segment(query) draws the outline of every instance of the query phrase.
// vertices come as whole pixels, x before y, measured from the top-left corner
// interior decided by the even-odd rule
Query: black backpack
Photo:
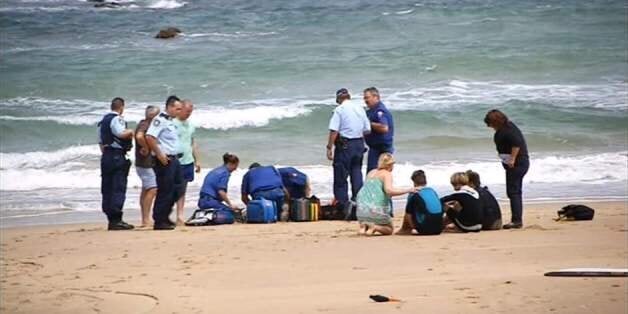
[[[584,205],[576,205],[572,204],[564,207],[561,210],[557,211],[558,217],[556,220],[557,221],[564,219],[575,220],[593,220],[594,214],[595,213],[594,209]]]

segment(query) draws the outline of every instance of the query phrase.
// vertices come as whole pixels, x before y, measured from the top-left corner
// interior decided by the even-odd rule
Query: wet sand
[[[337,222],[289,223],[182,228],[172,231],[137,230],[128,232],[107,232],[102,224],[64,225],[1,229],[1,251],[0,313],[331,313],[627,313],[628,278],[555,278],[542,276],[545,272],[562,268],[585,267],[628,267],[628,207],[626,201],[586,203],[596,209],[596,220],[588,222],[553,222],[559,204],[527,204],[524,230],[483,232],[476,234],[447,234],[429,237],[415,236],[357,237],[357,223]],[[381,294],[402,299],[400,303],[373,303],[368,294]],[[394,220],[398,228],[401,214]]]

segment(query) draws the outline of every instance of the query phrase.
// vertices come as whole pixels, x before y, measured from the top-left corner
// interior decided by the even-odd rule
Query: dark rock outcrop
[[[161,30],[159,32],[154,38],[165,39],[173,38],[177,36],[181,33],[181,30],[175,27],[169,27]]]

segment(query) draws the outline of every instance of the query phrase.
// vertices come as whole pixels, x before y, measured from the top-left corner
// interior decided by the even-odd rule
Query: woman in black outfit
[[[494,141],[503,166],[506,171],[506,188],[507,194],[510,200],[511,210],[511,223],[504,225],[504,229],[520,228],[523,226],[522,215],[523,210],[522,199],[522,181],[529,168],[529,159],[526,141],[518,127],[512,122],[508,118],[505,114],[498,110],[493,109],[486,114],[484,121],[487,126],[495,129]]]

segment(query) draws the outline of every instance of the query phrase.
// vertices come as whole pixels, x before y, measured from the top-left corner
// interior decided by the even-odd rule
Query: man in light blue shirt
[[[365,149],[364,140],[363,136],[371,131],[370,122],[362,105],[352,101],[349,93],[347,89],[343,88],[336,92],[336,101],[338,105],[335,109],[329,124],[329,134],[327,148],[327,158],[333,161],[334,179],[333,186],[335,199],[338,205],[344,208],[347,220],[351,214],[351,203],[348,196],[348,186],[347,177],[351,178],[352,200],[354,200],[362,186],[363,182],[363,176],[361,171]]]
[[[146,133],[146,141],[156,158],[154,169],[157,183],[157,194],[153,208],[154,230],[171,230],[175,228],[175,225],[169,218],[173,206],[180,196],[183,179],[182,172],[178,158],[180,157],[179,146],[179,140],[176,126],[171,119],[178,116],[182,108],[182,105],[179,98],[175,96],[169,96],[166,102],[166,110],[154,118]]]

